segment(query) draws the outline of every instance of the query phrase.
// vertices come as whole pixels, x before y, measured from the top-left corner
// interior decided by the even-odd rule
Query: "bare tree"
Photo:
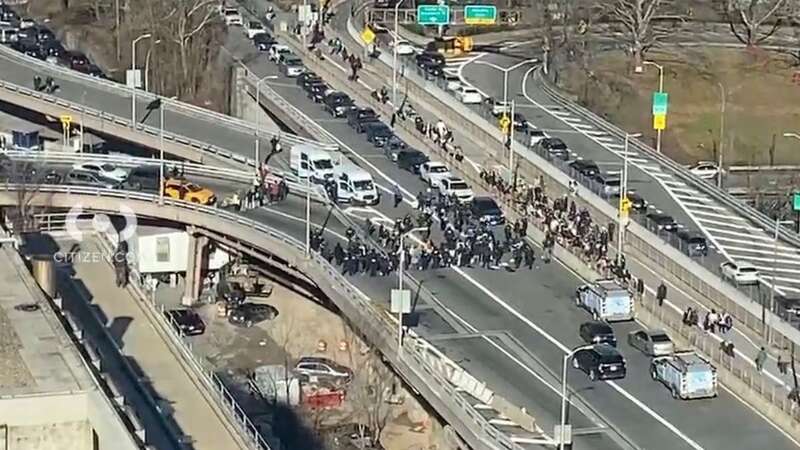
[[[348,397],[353,403],[357,422],[360,426],[362,438],[368,437],[371,442],[375,443],[380,441],[380,437],[388,422],[391,406],[389,402],[394,376],[375,351],[371,351],[361,359],[353,368],[354,378],[348,390]]]
[[[732,32],[739,41],[749,46],[759,45],[771,37],[781,26],[789,12],[789,0],[725,0],[724,11]]]
[[[192,63],[197,63],[201,61],[190,61],[190,53],[194,47],[196,37],[201,37],[200,33],[208,27],[217,15],[215,8],[218,4],[218,0],[171,0],[171,9],[165,16],[164,21],[172,32],[168,36],[178,45],[179,51],[181,72],[184,82],[190,82],[185,84],[182,94],[193,94],[195,89],[193,77]]]
[[[26,232],[35,229],[36,225],[35,214],[37,209],[32,204],[33,199],[39,192],[44,180],[43,168],[33,163],[14,159],[2,158],[0,162],[0,167],[4,180],[8,183],[16,185],[16,204],[9,217],[10,218],[16,233]]]
[[[672,5],[672,0],[615,0],[609,7],[609,13],[613,19],[619,21],[623,28],[624,40],[633,59],[635,67],[641,67],[645,53],[659,42],[659,41],[671,31],[658,23],[661,21],[670,19],[683,20],[681,16],[669,15],[664,15],[663,11]]]

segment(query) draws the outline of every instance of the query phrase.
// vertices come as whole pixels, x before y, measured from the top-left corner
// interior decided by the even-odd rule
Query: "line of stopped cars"
[[[592,381],[620,379],[627,377],[627,361],[618,347],[618,342],[611,322],[635,320],[635,302],[630,292],[613,279],[601,279],[579,287],[576,291],[575,298],[576,305],[592,314],[592,320],[582,323],[579,328],[579,335],[586,344],[575,351],[572,360],[573,367],[586,373]],[[627,334],[627,344],[651,358],[649,365],[650,376],[668,389],[673,398],[684,399],[712,398],[717,396],[717,372],[709,361],[694,351],[676,351],[676,346],[665,331],[659,330],[636,329]]]

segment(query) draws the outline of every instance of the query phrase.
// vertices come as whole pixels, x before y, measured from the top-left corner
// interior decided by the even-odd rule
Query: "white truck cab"
[[[332,178],[334,174],[334,167],[331,155],[328,151],[323,150],[310,144],[297,144],[292,147],[290,151],[290,170],[300,178],[303,179],[310,176],[310,180],[315,183],[323,183],[328,179]]]
[[[651,363],[650,372],[653,379],[662,383],[671,391],[671,395],[676,399],[684,399],[711,398],[717,396],[717,376],[716,369],[706,360],[693,351],[676,353],[672,355],[654,358]]]
[[[613,321],[625,321],[634,319],[634,302],[629,292],[612,279],[600,279],[593,283],[582,286],[577,289],[576,296],[576,305],[585,309],[591,313],[594,319],[598,320]]]
[[[375,183],[370,173],[359,167],[350,161],[345,161],[341,164],[334,167],[335,197],[335,202],[371,205],[376,205],[380,200],[380,196]]]

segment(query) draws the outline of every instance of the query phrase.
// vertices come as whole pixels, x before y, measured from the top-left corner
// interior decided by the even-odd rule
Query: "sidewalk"
[[[733,329],[724,336],[725,339],[734,342],[736,357],[745,360],[754,367],[756,357],[761,345],[761,338],[746,331],[738,329],[735,322]],[[680,314],[690,305],[698,311],[701,319],[709,309],[705,307],[687,293],[682,291],[674,285],[667,283],[668,293],[664,306],[672,308]],[[460,145],[466,159],[474,165],[486,167],[494,159],[473,141],[456,135],[456,143]],[[655,290],[662,280],[660,276],[636,261],[629,259],[627,264],[632,273],[644,280],[647,295],[655,296]],[[787,375],[780,375],[777,366],[777,349],[768,349],[770,355],[763,371],[768,378],[790,390],[795,385],[790,371]],[[359,84],[370,91],[380,88],[380,77],[375,75],[375,70],[371,66],[384,63],[376,61],[364,59],[365,66],[361,73]],[[352,38],[348,33],[342,33],[329,27],[326,31],[326,37],[338,36],[345,44],[349,51],[355,48],[362,47],[361,43]],[[413,105],[423,118],[429,119],[438,116],[425,105],[415,101]],[[716,334],[715,339],[722,343],[723,338]],[[336,62],[341,65],[341,60]],[[521,183],[525,181],[520,178]]]

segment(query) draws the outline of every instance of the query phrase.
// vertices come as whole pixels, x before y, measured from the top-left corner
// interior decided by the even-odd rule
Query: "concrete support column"
[[[244,68],[236,65],[232,69],[232,75],[230,80],[231,86],[229,99],[230,115],[239,118],[244,118],[245,108],[249,100],[247,89],[244,78],[247,76]]]
[[[202,286],[203,274],[208,265],[206,248],[208,243],[208,237],[195,234],[188,230],[189,236],[189,244],[187,250],[187,269],[185,279],[184,294],[182,298],[182,304],[185,306],[191,306],[198,300]]]

